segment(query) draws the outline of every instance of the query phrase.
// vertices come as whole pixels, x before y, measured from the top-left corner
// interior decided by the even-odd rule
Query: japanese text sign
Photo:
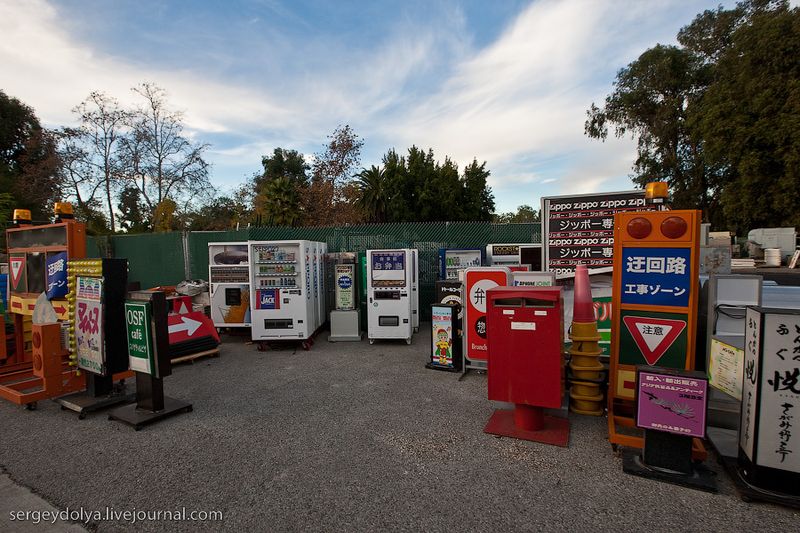
[[[708,383],[707,379],[690,373],[682,375],[653,367],[646,367],[637,373],[637,410],[636,423],[639,428],[667,432],[690,437],[705,438]]]
[[[46,294],[48,299],[58,298],[66,296],[68,291],[67,282],[67,252],[59,252],[52,254],[48,254],[46,261]]]
[[[508,286],[510,279],[510,271],[504,267],[474,267],[465,270],[464,284],[465,304],[465,323],[463,327],[463,333],[465,348],[464,354],[466,359],[484,361],[488,359],[488,348],[486,323],[487,291],[492,288],[499,286]]]
[[[687,307],[689,302],[691,278],[691,248],[636,248],[630,247],[624,249],[621,264],[622,273],[621,282],[621,303],[628,304],[659,305],[677,307]]]
[[[751,307],[747,310],[742,412],[741,416],[740,445],[756,465],[800,474],[800,434],[797,430],[800,425],[800,309],[772,309]]]
[[[350,310],[355,308],[355,286],[354,281],[355,265],[351,264],[342,264],[340,265],[335,265],[335,294],[336,308],[339,310]]]
[[[542,209],[543,243],[546,261],[543,269],[559,274],[575,271],[575,265],[583,264],[591,268],[608,267],[612,265],[614,250],[614,215],[621,212],[647,210],[651,208],[645,205],[644,190],[603,193],[587,195],[552,197],[542,198]]]
[[[102,306],[99,296],[102,292],[102,278],[84,277],[76,277],[76,283],[77,287],[92,287],[91,291],[83,293],[79,291],[76,296],[75,335],[77,362],[79,367],[85,370],[100,374],[104,374],[104,348]]]

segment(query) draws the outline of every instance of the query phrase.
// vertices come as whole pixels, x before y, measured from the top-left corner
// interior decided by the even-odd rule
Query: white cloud
[[[335,42],[293,43],[285,34],[252,43],[253,69],[235,81],[208,74],[214,68],[187,70],[146,65],[100,51],[66,30],[59,12],[44,0],[0,0],[0,88],[32,106],[48,126],[63,125],[75,120],[69,110],[94,90],[102,90],[128,104],[135,99],[129,87],[148,80],[168,90],[170,105],[186,111],[187,124],[200,142],[217,133],[223,144],[210,150],[217,167],[241,168],[243,160],[257,167],[260,157],[279,145],[308,153],[321,149],[326,135],[338,124],[349,123],[373,146],[405,148],[412,144],[433,148],[438,158],[448,155],[463,166],[474,158],[488,161],[500,209],[514,208],[514,202],[534,204],[539,191],[589,192],[611,186],[630,187],[625,180],[636,150],[630,140],[610,140],[603,144],[582,134],[586,110],[592,101],[600,102],[610,90],[615,71],[659,40],[674,40],[676,30],[704,7],[676,0],[644,2],[633,0],[537,0],[522,11],[489,46],[474,51],[466,19],[458,8],[432,10],[428,20],[398,18],[382,40],[351,50]],[[295,47],[303,47],[292,61],[281,62],[280,55]],[[222,61],[220,54],[246,53],[241,50],[215,50],[208,61]],[[265,5],[272,10],[286,10],[270,0]],[[673,20],[676,12],[687,16],[686,20]],[[258,79],[259,70],[270,74]],[[309,59],[299,65],[296,57]]]

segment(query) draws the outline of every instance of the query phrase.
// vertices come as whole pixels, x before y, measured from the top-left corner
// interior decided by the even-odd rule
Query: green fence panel
[[[208,279],[208,242],[225,242],[248,241],[248,229],[243,230],[190,232],[188,235],[188,252],[190,265],[189,274],[192,279]]]
[[[249,240],[307,240],[327,242],[329,252],[349,251],[354,252],[370,249],[393,248],[414,248],[419,250],[420,301],[420,312],[423,320],[430,320],[430,305],[434,303],[438,264],[438,250],[442,248],[484,248],[491,243],[541,243],[541,227],[539,223],[497,224],[485,222],[435,222],[431,223],[400,223],[359,225],[340,227],[267,227],[249,228]]]
[[[129,280],[141,282],[143,288],[161,285],[173,285],[184,279],[187,271],[192,278],[206,279],[208,270],[208,243],[254,240],[309,240],[327,243],[329,252],[351,251],[357,252],[369,249],[392,248],[415,248],[419,251],[420,295],[420,309],[423,319],[430,319],[430,306],[433,302],[438,265],[438,249],[443,248],[484,248],[491,243],[541,243],[541,228],[539,224],[528,223],[512,224],[495,224],[487,222],[432,222],[428,223],[407,223],[367,224],[337,227],[254,227],[237,231],[191,232],[186,235],[187,250],[185,255],[183,234],[179,232],[152,234],[116,235],[112,237],[91,237],[87,239],[87,256],[92,257],[110,257],[127,258],[129,262]],[[185,256],[189,259],[188,269],[184,266]]]
[[[183,280],[185,275],[182,233],[178,232],[172,233],[152,233],[129,235],[115,235],[112,240],[112,246],[114,257],[127,259],[129,266],[128,279],[132,282],[140,281],[142,289],[163,285],[174,285]]]

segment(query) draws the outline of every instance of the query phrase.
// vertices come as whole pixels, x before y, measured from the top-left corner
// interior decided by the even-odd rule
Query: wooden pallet
[[[197,359],[203,357],[219,357],[220,352],[218,348],[213,349],[195,353],[170,359],[172,364],[187,362],[193,362]]]

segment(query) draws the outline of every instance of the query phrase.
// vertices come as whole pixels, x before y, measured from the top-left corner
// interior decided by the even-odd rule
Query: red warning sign
[[[655,365],[660,358],[664,355],[687,326],[686,320],[663,319],[641,316],[623,316],[623,322],[630,333],[641,353],[649,365]]]
[[[21,282],[24,277],[26,261],[26,256],[23,255],[9,257],[9,268],[11,276],[11,287],[12,291],[18,291],[23,288]]]

